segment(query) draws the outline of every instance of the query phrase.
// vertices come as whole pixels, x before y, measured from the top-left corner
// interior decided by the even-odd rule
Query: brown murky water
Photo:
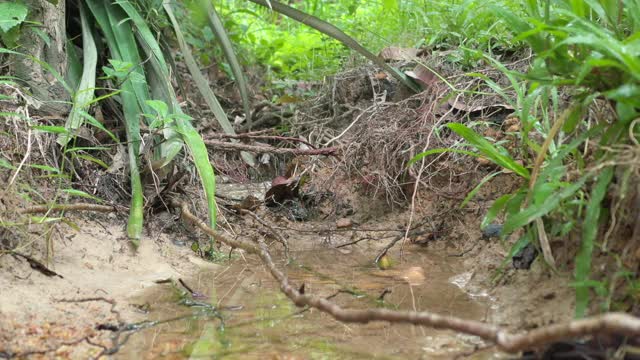
[[[209,297],[204,301],[217,307],[224,320],[224,329],[218,319],[204,316],[162,324],[136,333],[118,355],[119,358],[212,359],[424,359],[438,358],[447,359],[473,351],[474,347],[483,344],[480,339],[451,332],[407,325],[390,325],[386,323],[354,324],[343,324],[318,311],[297,308],[281,293],[270,275],[255,257],[236,259],[218,269],[202,273],[195,279],[187,280],[190,286]],[[279,265],[287,271],[293,284],[305,284],[306,291],[325,296],[335,295],[332,300],[343,306],[357,308],[382,306],[394,309],[425,310],[482,321],[491,307],[491,299],[479,293],[471,294],[460,289],[468,276],[455,271],[462,268],[457,259],[441,254],[423,251],[407,253],[403,262],[385,271],[379,270],[371,262],[372,254],[359,251],[347,253],[324,247],[293,253],[294,261],[287,266],[282,260]],[[178,291],[170,285],[161,285],[133,303],[150,303],[148,319],[159,320],[197,313],[202,310],[177,304]],[[492,354],[475,354],[474,358],[491,358]],[[377,299],[386,289],[390,290],[382,302]]]

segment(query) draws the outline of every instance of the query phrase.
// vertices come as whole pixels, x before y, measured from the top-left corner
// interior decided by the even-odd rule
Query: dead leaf
[[[386,61],[414,60],[417,56],[420,50],[419,49],[411,48],[391,47],[387,47],[382,50],[379,54],[379,56]]]
[[[432,71],[425,66],[420,64],[419,64],[411,71],[406,71],[405,74],[410,77],[418,81],[418,83],[424,87],[430,87],[434,84],[438,82],[439,80],[438,76]]]
[[[290,179],[283,176],[279,176],[273,179],[271,188],[266,192],[264,201],[266,206],[275,206],[283,203],[285,200],[297,198],[299,195],[299,181]]]

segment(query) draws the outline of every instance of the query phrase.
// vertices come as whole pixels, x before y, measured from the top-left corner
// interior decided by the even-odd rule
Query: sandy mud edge
[[[173,237],[181,235],[166,235],[154,230],[146,236],[137,252],[132,251],[125,234],[122,221],[105,217],[105,221],[74,219],[81,230],[66,229],[63,241],[56,241],[55,254],[51,268],[65,278],[49,277],[31,269],[26,261],[7,256],[0,257],[0,355],[47,352],[42,357],[84,358],[98,354],[102,349],[83,339],[109,347],[111,332],[96,330],[98,324],[117,324],[117,315],[111,312],[111,305],[105,301],[65,302],[60,300],[76,300],[94,298],[102,298],[115,301],[115,308],[124,322],[143,321],[146,317],[135,308],[136,299],[159,280],[195,277],[198,272],[215,270],[218,266],[199,259],[187,246],[175,246]],[[530,271],[510,271],[497,284],[490,279],[504,258],[506,250],[495,241],[476,245],[464,257],[455,284],[471,295],[490,299],[491,306],[487,310],[484,321],[514,329],[529,329],[571,319],[573,311],[573,295],[566,278],[551,276],[537,261]],[[436,241],[427,247],[406,249],[410,251],[426,251],[435,250],[456,253],[458,247],[446,241]],[[473,230],[466,244],[473,243],[478,235]]]
[[[139,321],[143,317],[129,300],[155,284],[157,280],[189,278],[205,268],[217,266],[196,258],[190,249],[174,245],[170,237],[163,234],[145,237],[136,253],[130,248],[122,222],[93,220],[84,220],[75,218],[80,230],[65,229],[62,241],[55,241],[53,262],[48,266],[63,277],[48,277],[32,269],[26,261],[7,255],[0,257],[0,358],[34,352],[49,357],[58,356],[75,358],[79,356],[85,358],[102,350],[81,339],[88,338],[93,342],[109,346],[109,332],[95,330],[98,324],[117,324],[117,315],[111,312],[111,306],[107,301],[68,302],[64,300],[102,298],[115,301],[115,307],[124,322]]]

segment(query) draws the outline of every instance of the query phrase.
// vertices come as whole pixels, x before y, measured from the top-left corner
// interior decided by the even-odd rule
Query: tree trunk
[[[29,7],[28,23],[23,24],[18,42],[19,47],[17,51],[46,63],[64,78],[67,71],[66,41],[65,0],[58,0],[57,5],[45,0],[26,0],[25,4]],[[69,102],[71,97],[62,84],[52,73],[44,68],[34,60],[27,57],[14,57],[9,69],[10,73],[24,81],[37,101],[42,103],[38,111],[46,114],[59,115],[67,113],[71,107]]]

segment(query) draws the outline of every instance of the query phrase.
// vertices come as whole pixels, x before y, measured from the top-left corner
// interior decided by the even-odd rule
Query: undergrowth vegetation
[[[463,124],[446,125],[466,140],[468,145],[479,152],[474,156],[483,156],[505,169],[521,176],[526,184],[516,192],[504,195],[496,200],[483,221],[485,227],[501,213],[506,216],[502,234],[503,238],[522,227],[526,232],[511,249],[511,256],[531,242],[539,246],[548,265],[555,269],[556,265],[549,240],[569,241],[572,232],[579,239],[575,262],[576,314],[580,318],[587,313],[590,289],[606,297],[605,310],[611,310],[611,292],[602,290],[623,286],[632,300],[638,302],[637,280],[625,282],[620,275],[601,281],[592,279],[592,260],[596,249],[607,255],[621,250],[624,258],[632,248],[630,243],[620,243],[618,239],[638,236],[628,228],[637,221],[632,200],[638,196],[639,153],[640,91],[640,3],[636,1],[605,1],[575,2],[527,1],[524,7],[526,17],[497,4],[490,5],[513,33],[515,41],[525,41],[535,54],[531,67],[524,73],[510,70],[498,60],[486,54],[482,55],[511,81],[507,89],[481,74],[469,74],[482,77],[492,89],[514,108],[519,124],[516,129],[520,147],[510,153],[498,143],[494,144]],[[414,161],[436,152],[452,150],[443,149],[429,151],[418,156]],[[543,142],[533,141],[535,134],[542,134]],[[507,91],[515,91],[516,98],[507,95]],[[618,263],[623,273],[630,272]]]
[[[519,44],[512,41],[513,37],[504,23],[500,22],[490,2],[474,0],[457,1],[391,0],[367,2],[337,1],[296,1],[291,4],[295,8],[333,24],[354,38],[366,48],[376,53],[388,46],[423,47],[450,50],[449,61],[470,68],[482,59],[469,49],[480,49],[490,54],[518,50]],[[215,3],[225,21],[225,27],[247,63],[255,63],[266,66],[272,79],[318,79],[339,71],[349,59],[349,50],[336,41],[314,30],[264,7],[238,0],[226,0]],[[201,25],[206,21],[195,5],[196,1],[187,1],[187,6],[195,20],[189,41],[200,53],[203,61],[211,61],[216,50],[211,48],[212,33]],[[511,11],[522,11],[516,2],[506,1],[500,4]]]

